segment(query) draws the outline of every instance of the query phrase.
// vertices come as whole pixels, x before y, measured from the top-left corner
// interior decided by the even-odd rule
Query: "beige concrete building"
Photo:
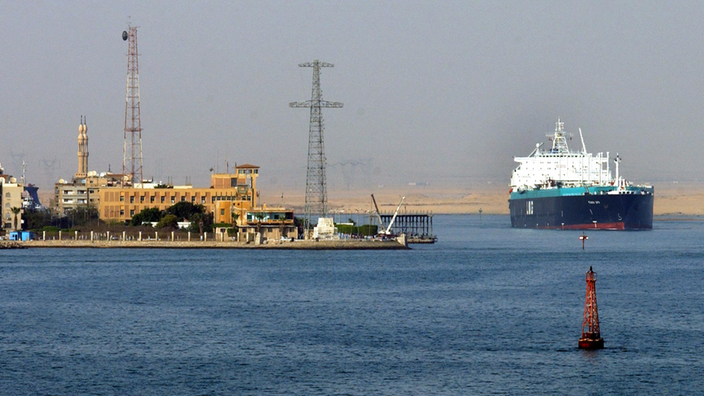
[[[98,208],[100,199],[99,188],[121,186],[122,175],[118,175],[109,173],[98,174],[93,171],[89,171],[86,177],[79,179],[74,179],[70,181],[60,180],[54,185],[54,208],[57,213],[64,215],[79,207],[85,207],[88,203],[91,207]]]
[[[22,229],[22,213],[23,201],[22,194],[24,190],[23,185],[14,178],[4,174],[4,171],[0,164],[0,209],[1,223],[3,231],[13,231]],[[17,214],[13,213],[13,208],[20,210]]]
[[[215,223],[237,224],[247,230],[252,229],[252,209],[256,208],[258,195],[257,182],[260,167],[249,164],[235,166],[235,173],[212,173],[210,187],[196,188],[190,185],[176,186],[158,184],[144,182],[133,186],[126,185],[124,175],[88,171],[88,147],[87,124],[83,116],[79,125],[77,158],[78,162],[77,172],[70,181],[62,179],[55,183],[54,198],[54,208],[60,215],[65,215],[78,208],[94,207],[98,209],[100,218],[104,221],[115,221],[126,222],[146,208],[154,208],[165,210],[179,202],[187,202],[203,205],[208,213],[213,213]],[[279,212],[287,212],[280,220],[275,220],[279,215],[272,212],[259,215],[264,221],[258,221],[256,226],[268,228],[275,226],[282,230],[293,223],[293,212],[280,209]],[[285,231],[281,235],[289,233]]]
[[[227,228],[233,228],[236,233],[236,238],[233,233],[233,238],[243,242],[250,241],[255,241],[256,235],[260,235],[260,241],[298,238],[298,231],[295,225],[293,211],[280,207],[267,207],[264,205],[260,208],[254,208],[246,210],[240,210],[236,208],[233,213],[236,216],[233,223],[222,221],[222,223],[226,223],[233,224],[233,227],[217,227],[216,234],[225,233]],[[228,212],[229,202],[225,201],[220,201],[216,207],[222,210],[221,215]]]
[[[238,229],[240,236],[240,240],[251,240],[242,235],[259,233],[266,240],[276,240],[283,239],[298,238],[298,230],[294,223],[294,212],[281,207],[267,207],[264,205],[260,208],[256,208],[246,211],[244,217],[238,221]]]
[[[101,187],[99,191],[99,208],[100,218],[105,221],[128,221],[135,215],[148,208],[157,208],[162,211],[179,202],[189,202],[203,205],[207,212],[214,213],[214,222],[232,224],[235,218],[244,217],[244,212],[256,206],[257,194],[256,180],[259,172],[259,167],[249,164],[237,166],[234,174],[212,174],[210,188],[195,188],[191,186],[164,186],[152,184],[144,184],[133,187]]]

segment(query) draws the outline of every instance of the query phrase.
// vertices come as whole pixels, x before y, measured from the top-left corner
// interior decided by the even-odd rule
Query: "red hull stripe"
[[[540,227],[538,228],[553,229],[579,230],[599,229],[612,230],[625,230],[625,222],[614,222],[612,223],[583,224],[578,224],[559,226],[554,226]]]

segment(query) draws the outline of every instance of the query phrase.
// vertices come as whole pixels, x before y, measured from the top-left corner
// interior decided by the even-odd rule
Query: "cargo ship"
[[[615,156],[615,177],[611,174],[609,152],[594,155],[587,152],[580,128],[581,151],[569,151],[563,122],[558,119],[554,133],[547,135],[553,146],[548,150],[541,149],[542,144],[538,143],[529,156],[513,158],[519,165],[512,173],[510,188],[509,206],[512,227],[548,229],[590,229],[631,230],[652,229],[654,194],[654,188],[650,185],[635,185],[619,176],[620,155]]]

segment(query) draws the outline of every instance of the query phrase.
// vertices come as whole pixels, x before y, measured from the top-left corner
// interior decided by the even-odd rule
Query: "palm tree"
[[[254,216],[257,220],[257,232],[261,232],[261,223],[265,216],[265,214],[260,212],[256,212],[258,213],[254,213]]]
[[[17,215],[20,213],[21,209],[22,208],[16,207],[12,207],[11,210],[14,216],[13,225],[14,223],[14,230],[17,231]]]

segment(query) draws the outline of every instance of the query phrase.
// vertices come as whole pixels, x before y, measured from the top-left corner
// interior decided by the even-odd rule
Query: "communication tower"
[[[128,41],[128,48],[127,59],[128,63],[126,97],[123,160],[123,175],[126,176],[127,182],[134,186],[137,183],[141,183],[143,179],[143,166],[141,129],[140,104],[139,77],[138,62],[137,27],[128,25],[128,30],[122,32],[122,37],[124,41]]]
[[[310,108],[310,119],[306,186],[305,207],[306,228],[310,229],[312,216],[325,217],[327,212],[326,160],[324,149],[324,141],[323,137],[324,125],[322,114],[322,108],[342,108],[344,103],[327,101],[322,99],[322,92],[320,84],[320,69],[324,67],[333,67],[333,64],[316,60],[312,62],[300,63],[298,67],[313,67],[313,73],[312,94],[311,99],[303,102],[290,102],[290,108]],[[309,233],[306,232],[306,239]]]

